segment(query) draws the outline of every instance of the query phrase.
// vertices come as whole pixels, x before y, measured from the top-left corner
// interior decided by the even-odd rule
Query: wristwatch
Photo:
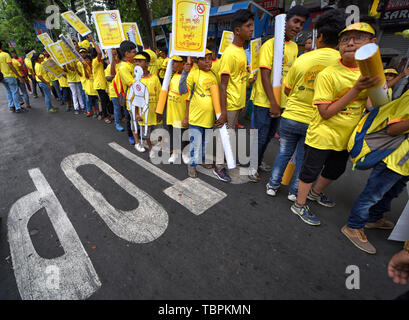
[[[403,250],[407,252],[405,253],[408,253],[409,255],[409,240],[407,240],[404,245],[404,246]]]

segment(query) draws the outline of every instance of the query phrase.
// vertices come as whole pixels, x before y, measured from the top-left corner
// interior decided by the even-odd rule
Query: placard
[[[47,51],[56,63],[61,67],[62,67],[68,63],[63,50],[61,47],[60,42],[56,42],[47,46],[46,49]]]
[[[44,46],[45,47],[52,43],[53,43],[53,41],[49,35],[48,33],[42,33],[37,36],[40,41]]]
[[[51,73],[56,77],[59,78],[65,74],[64,70],[52,59],[48,59],[43,62],[43,64],[42,64],[45,70]]]
[[[112,10],[110,11],[102,11],[92,12],[93,17],[102,49],[119,48],[121,43],[125,40],[125,36],[123,30],[119,10]]]
[[[172,41],[173,55],[204,57],[206,49],[209,19],[210,9],[210,2],[203,0],[173,0],[172,30],[173,34]]]
[[[68,11],[61,14],[61,15],[64,19],[70,25],[83,37],[84,37],[91,33],[91,30],[80,20],[76,14],[71,11]]]
[[[142,39],[140,35],[139,29],[137,23],[122,23],[123,30],[125,37],[126,40],[129,40],[129,38],[127,34],[127,32],[131,30],[135,31],[135,37],[137,44],[138,45],[143,47],[143,44]]]
[[[261,44],[262,43],[261,38],[256,38],[258,39],[255,39],[250,42],[251,58],[250,66],[251,72],[252,73],[256,72],[259,68],[259,59]]]
[[[222,55],[226,48],[233,42],[234,36],[233,32],[224,30],[223,33],[219,48],[219,55]]]

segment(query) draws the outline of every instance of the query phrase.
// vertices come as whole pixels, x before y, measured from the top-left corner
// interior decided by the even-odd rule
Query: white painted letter
[[[51,15],[47,17],[46,21],[46,25],[49,30],[58,29],[60,29],[60,16],[59,7],[55,5],[51,5],[46,8],[46,13],[49,14],[51,13]]]
[[[349,290],[356,289],[360,289],[360,271],[358,266],[354,265],[348,265],[345,272],[347,274],[352,274],[346,278],[346,288]]]
[[[356,23],[360,22],[360,10],[358,6],[354,5],[350,5],[346,8],[345,12],[349,15],[346,20],[346,26],[348,26],[354,23]]]

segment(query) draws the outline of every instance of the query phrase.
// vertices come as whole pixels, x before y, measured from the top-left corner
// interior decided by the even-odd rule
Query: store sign
[[[256,3],[265,9],[271,11],[277,9],[279,5],[279,1],[277,0],[264,0],[262,1],[256,1]]]
[[[381,26],[400,26],[409,25],[409,4],[408,0],[389,0],[381,17]]]

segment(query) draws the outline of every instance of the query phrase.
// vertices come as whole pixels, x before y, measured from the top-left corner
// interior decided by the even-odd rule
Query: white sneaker
[[[135,148],[137,151],[142,153],[146,151],[146,149],[141,145],[143,144],[138,143],[140,144],[135,144]]]
[[[288,200],[292,202],[295,202],[297,199],[297,195],[291,194],[288,195]]]
[[[277,195],[278,191],[278,189],[273,189],[268,182],[266,185],[266,191],[267,195],[274,197]]]
[[[175,163],[176,159],[177,161],[178,155],[175,153],[173,153],[169,159],[168,161],[170,165],[171,164]]]
[[[182,154],[182,157],[184,164],[189,164],[190,160],[190,157],[187,155],[186,154]]]

